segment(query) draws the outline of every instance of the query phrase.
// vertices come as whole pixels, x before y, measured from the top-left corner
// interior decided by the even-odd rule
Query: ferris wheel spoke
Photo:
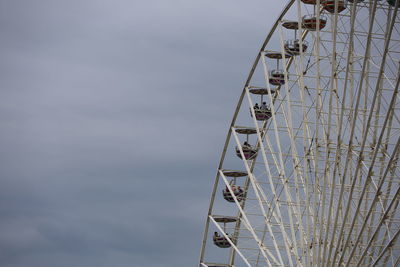
[[[359,174],[359,170],[365,147],[366,140],[367,140],[368,133],[366,130],[363,135],[363,138],[358,158],[359,159],[356,168],[352,183],[352,187],[349,193],[349,199],[347,203],[345,212],[343,222],[345,222],[347,218],[353,192],[354,184]],[[382,59],[381,67],[378,79],[376,83],[376,87],[372,101],[371,106],[370,112],[366,126],[366,129],[368,129],[371,122],[374,109],[377,97],[380,87],[380,81],[382,77],[383,69],[385,65],[385,61],[386,57],[384,56]],[[335,253],[333,254],[333,258],[332,263],[334,263],[338,254],[338,249],[340,245],[342,234],[343,236],[345,223],[343,223],[341,227],[339,232],[339,236],[337,240],[336,245]],[[385,51],[387,51],[389,44],[392,31],[394,24],[394,20],[392,20],[391,25],[388,29],[388,35],[387,33],[388,38],[385,43]],[[358,96],[356,107],[356,112],[358,104],[359,98]],[[395,13],[395,15],[397,11],[397,7]],[[361,91],[361,87],[359,90]],[[355,118],[358,116],[354,116]],[[347,167],[347,161],[346,164]]]
[[[321,89],[321,57],[320,53],[321,43],[321,19],[321,0],[316,0],[316,16],[317,20],[315,37],[313,42],[316,43],[314,51],[315,55],[316,71],[315,78],[317,91],[315,111],[315,155],[316,159],[320,158],[320,151],[319,146],[320,135],[319,131],[320,127],[319,122],[320,124],[322,109],[323,101]],[[319,261],[319,257],[317,254],[319,241],[319,237],[317,231],[317,223],[321,223],[318,219],[319,206],[318,201],[320,197],[319,190],[319,178],[318,172],[319,164],[319,160],[316,162],[314,172],[314,184],[313,193],[314,197],[313,202],[313,212],[314,222],[312,231],[312,235],[314,238],[314,240],[310,241],[315,243],[315,245],[312,243],[312,261],[314,265]],[[326,135],[324,132],[323,134],[324,138]],[[323,48],[326,49],[323,44],[322,45]],[[325,131],[324,127],[322,131]]]
[[[337,139],[337,145],[334,165],[332,178],[335,179],[337,169],[340,163],[340,153],[342,141],[341,139],[342,133],[343,118],[345,112],[347,91],[348,87],[348,83],[350,72],[350,66],[352,66],[353,47],[354,29],[354,25],[356,17],[356,2],[351,7],[351,20],[349,45],[348,46],[347,63],[343,89],[343,98],[341,104],[341,109],[338,121]],[[335,180],[332,180],[330,195],[329,206],[327,216],[328,220],[330,219],[333,212],[333,204],[335,184]],[[322,256],[322,262],[325,262],[329,235],[330,225],[331,224],[327,223],[325,234],[325,238],[323,243]],[[349,103],[352,104],[353,103],[350,99]],[[329,157],[329,155],[326,156]]]
[[[259,190],[259,192],[264,202],[268,203],[267,197],[265,195],[263,191],[258,185],[260,185],[260,183],[255,180],[255,178],[254,177],[255,183],[255,190]],[[283,221],[282,219],[278,218],[277,218],[275,213],[273,213],[274,218],[278,221]],[[259,140],[263,139],[262,138],[262,137],[259,130]],[[264,210],[264,214],[265,220],[269,220],[269,218],[267,218]],[[256,123],[256,129],[258,129],[258,125]],[[257,200],[261,199],[259,198],[261,197],[257,197]],[[254,110],[252,110],[253,114],[254,117]],[[245,164],[247,163],[246,161]],[[251,103],[251,100],[250,101]]]
[[[348,137],[349,139],[347,156],[346,158],[344,171],[340,177],[340,182],[341,186],[340,189],[336,215],[333,226],[332,235],[332,239],[331,243],[333,244],[334,242],[337,225],[338,223],[339,213],[343,196],[345,181],[345,177],[346,177],[349,160],[351,153],[353,142],[354,131],[356,123],[358,112],[360,99],[363,80],[365,73],[366,62],[368,57],[371,44],[371,37],[370,33],[372,32],[376,8],[377,1],[374,1],[374,6],[371,11],[372,13],[370,21],[369,32],[365,53],[364,62],[360,82],[361,80],[358,90],[357,98],[354,110],[353,111],[350,136]],[[333,245],[331,245],[328,251],[327,262],[329,264],[333,247]],[[341,238],[341,234],[338,235],[336,249],[338,248],[338,244]],[[334,264],[336,255],[334,253],[333,257],[332,264]],[[338,139],[338,144],[342,143]]]
[[[291,240],[287,234],[285,229],[283,226],[283,218],[281,212],[281,202],[275,188],[274,182],[272,180],[272,176],[271,172],[270,167],[264,146],[262,145],[260,147],[265,165],[266,170],[269,178],[270,188],[273,193],[275,203],[277,203],[277,216],[274,211],[272,211],[273,217],[274,215],[276,221],[281,222],[281,229],[283,236],[284,234],[286,252],[291,264],[291,256],[292,252],[290,248],[296,240]],[[277,160],[273,149],[270,142],[268,135],[265,135],[264,137],[269,151],[273,159],[274,164],[278,171],[278,174],[281,173],[280,165]],[[248,98],[251,108],[251,110],[254,123],[256,125],[258,140],[259,143],[262,144],[262,138],[258,128],[258,125],[255,119],[255,112],[253,108],[253,104],[251,100],[250,96],[247,91]],[[274,118],[275,114],[274,109],[272,108],[272,115]],[[271,90],[268,86],[269,95],[271,95]],[[269,100],[272,102],[271,107],[273,107],[273,103],[274,103],[272,99]],[[285,184],[284,180],[281,184]],[[281,178],[281,175],[278,176]]]
[[[329,160],[331,151],[330,138],[331,138],[332,118],[333,100],[335,92],[338,88],[337,71],[338,66],[337,63],[337,48],[338,14],[339,16],[338,8],[339,2],[335,0],[334,8],[335,12],[331,20],[332,24],[331,32],[332,44],[331,73],[329,98],[328,111],[328,122],[326,135],[325,154],[324,172],[322,184],[321,208],[320,217],[319,238],[318,242],[321,243],[322,242],[324,230],[327,228],[327,223],[325,213],[325,202],[327,197],[328,179],[327,179],[332,171],[330,167],[331,165]],[[318,247],[317,262],[318,265],[324,265],[323,258],[322,260],[321,254],[323,254],[323,246],[319,245]]]
[[[301,162],[299,158],[295,142],[296,142],[294,133],[293,132],[292,106],[291,95],[289,91],[289,86],[287,69],[285,69],[285,82],[284,86],[286,90],[287,102],[287,115],[283,107],[282,110],[285,120],[288,134],[290,141],[290,147],[293,166],[294,173],[294,177],[296,188],[296,198],[298,206],[297,215],[297,223],[299,226],[300,236],[301,234],[300,242],[300,246],[303,247],[305,246],[304,242],[309,243],[306,239],[304,234],[304,230],[301,213],[301,205],[300,194],[301,188],[299,182],[299,176],[301,181],[301,184],[306,186],[301,168]],[[281,46],[281,51],[283,59],[283,63],[286,67],[286,62],[283,37],[282,27],[279,27]],[[305,254],[304,256],[305,250],[302,251],[303,257],[302,255],[303,264],[305,264]],[[301,48],[301,42],[300,45]]]
[[[372,244],[372,243],[378,234],[382,225],[383,225],[387,217],[389,212],[391,209],[393,203],[396,202],[395,206],[396,206],[397,209],[398,202],[398,198],[400,193],[400,187],[399,187],[385,212],[383,217],[382,218],[379,222],[371,238],[366,246],[363,251],[361,256],[360,256],[356,266],[360,266],[364,260],[369,248]],[[386,246],[390,245],[393,241],[393,238],[395,241],[395,234],[389,242],[388,242]],[[385,246],[382,246],[382,250],[380,251],[380,255],[383,255],[384,253]],[[385,231],[385,236],[387,236],[389,231]],[[386,258],[384,262],[387,262]],[[384,243],[381,244],[384,245]]]
[[[392,128],[393,116],[394,112],[393,112],[396,101],[396,96],[391,100],[395,102],[389,106],[393,106],[393,108],[386,111],[389,117],[388,125],[386,127],[386,135],[385,140],[382,145],[380,149],[381,149],[380,163],[381,167],[380,166],[378,177],[381,177],[378,183],[380,183],[383,178],[385,160],[386,158],[391,159],[387,153],[390,143],[390,137]],[[393,179],[390,176],[394,177],[393,176],[393,171],[391,171],[389,178],[385,178],[389,184],[386,190],[386,194],[383,194],[384,197],[389,196]],[[388,198],[387,197],[382,200],[380,195],[379,197],[379,202],[381,205],[381,209],[383,210],[387,203]],[[375,210],[373,209],[371,217],[371,222],[375,222]],[[369,190],[367,188],[365,207],[367,207],[368,201]],[[367,235],[369,239],[372,233],[372,228],[370,228]],[[399,150],[397,150],[396,155],[395,161],[397,161]],[[386,222],[387,229],[391,229],[390,228],[391,221],[388,225]],[[378,191],[376,184],[372,183],[375,187],[374,189]],[[371,252],[373,254],[378,251],[375,249]],[[396,93],[398,89],[398,85],[395,89]],[[376,122],[375,128],[379,128],[378,127]],[[387,258],[386,257],[384,261],[385,263]],[[384,240],[382,244],[384,244]]]
[[[283,157],[282,158],[283,153],[281,144],[280,137],[278,130],[277,120],[275,114],[275,109],[272,102],[271,104],[272,116],[273,126],[274,124],[275,138],[278,149],[278,155],[280,168],[279,169],[279,174],[284,180],[283,184],[285,192],[285,197],[289,203],[293,203],[292,197],[289,189],[287,185],[289,178],[286,174]],[[291,227],[292,240],[296,240],[296,236],[294,222],[293,218],[296,218],[297,222],[300,223],[301,218],[299,218],[300,214],[296,214],[295,207],[294,209],[293,204],[289,204],[287,211],[288,211],[289,219]],[[266,81],[267,86],[269,87],[269,73],[267,65],[263,56],[262,59],[264,70],[264,74]],[[290,136],[290,129],[289,131],[290,125],[283,105],[281,108],[286,125],[286,129]],[[298,247],[296,242],[293,243],[295,254],[297,255],[297,259],[298,264],[301,264],[301,257],[298,256]],[[287,73],[285,73],[285,83],[287,83]],[[283,55],[284,62],[284,66],[286,66],[285,56]],[[276,94],[281,94],[278,90]],[[293,153],[291,157],[294,157]],[[301,236],[303,233],[301,230]],[[286,87],[286,88],[288,92],[288,88]],[[288,94],[285,96],[288,97]]]
[[[247,171],[248,171],[250,180],[252,184],[258,200],[259,201],[259,205],[263,215],[266,221],[269,219],[262,203],[261,200],[265,201],[263,202],[268,202],[268,200],[261,189],[258,187],[248,165],[247,161],[245,160],[243,160]],[[241,148],[239,139],[235,132],[233,130],[234,134],[234,137],[238,145],[243,158],[244,159],[245,158],[243,152],[242,148]],[[290,241],[290,244],[287,244],[288,254],[290,257],[290,252],[289,247],[293,244],[294,240]],[[282,220],[282,218],[280,215],[280,220]]]
[[[251,233],[253,237],[256,241],[262,255],[263,255],[269,266],[272,266],[270,261],[270,257],[276,264],[283,264],[283,262],[280,254],[278,249],[277,251],[279,258],[279,263],[273,254],[267,249],[263,243],[258,237],[256,233],[254,231],[252,226],[240,204],[231,187],[227,179],[221,170],[220,169],[220,174],[224,181],[226,186],[227,187],[237,206],[241,214],[241,215],[245,222],[244,224],[247,230]],[[266,222],[269,226],[269,231],[276,247],[277,247],[277,245],[275,241],[275,237],[273,233],[267,220],[266,221]],[[268,253],[269,257],[265,254]],[[251,174],[248,175],[252,176]]]
[[[310,120],[308,116],[309,111],[314,104],[313,100],[310,107],[306,108],[306,102],[304,93],[305,89],[304,73],[308,70],[304,70],[304,59],[303,42],[305,34],[303,34],[302,24],[301,20],[303,16],[301,11],[301,7],[300,0],[297,0],[297,12],[299,29],[300,41],[300,59],[298,64],[296,64],[296,70],[298,78],[298,84],[300,89],[301,107],[303,115],[303,122],[301,123],[303,126],[303,144],[304,152],[303,168],[305,176],[305,183],[303,183],[305,188],[306,208],[306,241],[305,248],[307,248],[302,251],[307,254],[308,248],[313,247],[312,246],[313,241],[311,237],[311,223],[315,223],[313,210],[311,210],[310,199],[311,192],[309,187],[313,184],[310,183],[310,176],[307,170],[311,161],[314,163],[314,169],[317,164],[317,160],[311,147],[314,138],[312,137],[309,122]],[[305,256],[307,266],[311,266],[311,257]],[[313,254],[313,250],[311,250],[311,255]]]
[[[398,162],[400,150],[397,150],[397,153],[390,171],[391,175],[391,178],[389,178],[388,184],[385,192],[383,196],[390,196],[390,192],[391,192],[394,179],[395,175],[396,167],[397,162]],[[385,232],[384,236],[381,242],[380,248],[377,253],[380,253],[388,237],[388,232],[389,231]],[[395,215],[395,210],[396,212],[399,202],[398,198],[397,200],[396,198],[394,210],[391,215],[391,216],[388,214],[389,217],[391,217]],[[390,198],[386,197],[383,201],[383,203],[382,207],[386,207],[389,199]],[[392,224],[391,220],[387,226],[388,229],[391,229]],[[386,257],[383,262],[384,266],[387,263],[388,257]],[[372,231],[368,231],[368,238],[370,238],[372,234]]]
[[[400,264],[400,256],[398,256],[396,262],[392,265],[395,266],[399,266]],[[385,265],[385,262],[384,263]]]
[[[389,231],[386,231],[384,235],[384,237],[382,241],[380,247],[380,251],[379,249],[378,253],[381,253],[384,247],[384,243],[385,245],[386,243],[387,238],[391,238],[389,236]],[[396,215],[395,214],[399,205],[399,199],[397,198],[395,202],[393,210],[391,213],[391,215],[388,214],[388,219],[389,219]],[[390,255],[388,254],[385,258],[383,262],[383,266],[387,266],[387,263],[389,259]],[[390,230],[393,223],[393,221],[392,219],[389,223],[389,228]],[[398,261],[397,259],[396,264],[394,264],[394,266],[398,266],[399,259]],[[400,259],[400,256],[399,257]]]
[[[341,256],[338,263],[340,265],[343,260],[343,257],[349,244],[349,242],[354,225],[356,221],[357,215],[361,206],[367,187],[370,183],[369,179],[373,180],[371,176],[374,168],[374,164],[380,150],[379,148],[385,133],[386,127],[390,117],[390,111],[386,117],[383,125],[381,129],[381,133],[375,147],[374,153],[362,191],[361,195],[360,195],[357,207],[353,214],[353,219],[350,227],[347,234],[347,238],[341,251]],[[388,164],[384,175],[380,180],[376,190],[376,196],[373,202],[369,212],[366,218],[364,218],[365,222],[367,221],[371,213],[370,213],[375,206],[374,204],[377,199],[378,201],[379,193],[387,175],[390,169],[391,165],[397,154],[398,147],[400,143],[400,138],[398,142],[394,149],[393,154]],[[388,109],[392,109],[395,102],[396,97],[400,81],[400,77],[399,76],[397,85],[392,97],[391,105]],[[352,191],[356,182],[356,178],[353,178]],[[348,204],[351,200],[351,195],[350,195]],[[349,257],[350,260],[352,258],[352,254]],[[355,245],[357,245],[358,239]],[[356,172],[357,175],[357,169]]]

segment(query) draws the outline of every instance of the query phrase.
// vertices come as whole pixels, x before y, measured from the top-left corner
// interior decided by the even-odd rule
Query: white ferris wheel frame
[[[334,114],[335,88],[338,88],[336,56],[331,58],[331,66],[329,88],[328,120],[322,124],[320,116],[324,112],[322,94],[323,86],[321,85],[320,52],[322,40],[319,19],[314,36],[315,69],[316,90],[318,96],[315,100],[315,122],[310,121],[304,99],[306,90],[305,80],[303,43],[309,32],[301,26],[302,13],[300,0],[290,0],[278,17],[260,49],[246,81],[233,116],[222,152],[211,196],[201,249],[199,266],[234,266],[236,255],[248,266],[252,266],[242,251],[213,217],[213,209],[221,179],[231,195],[238,210],[234,234],[238,234],[239,228],[243,226],[251,235],[257,245],[259,254],[266,266],[333,266],[342,264],[349,265],[344,256],[347,249],[351,259],[354,254],[369,218],[375,215],[375,206],[379,204],[382,210],[382,217],[373,232],[371,227],[368,234],[369,239],[355,266],[360,266],[381,227],[387,227],[387,245],[381,248],[376,258],[369,261],[374,267],[396,241],[400,233],[400,227],[396,228],[394,233],[389,233],[392,223],[387,218],[399,204],[400,186],[390,199],[383,199],[381,190],[388,174],[397,162],[400,144],[399,136],[391,154],[386,154],[387,166],[381,170],[381,178],[378,184],[372,178],[374,165],[381,151],[377,149],[373,151],[370,163],[364,160],[365,148],[374,115],[376,102],[380,93],[382,79],[388,79],[384,72],[391,38],[397,19],[398,4],[390,9],[384,37],[384,50],[376,80],[376,84],[369,113],[364,112],[364,127],[361,131],[363,137],[359,151],[352,149],[360,110],[362,91],[364,82],[360,82],[350,109],[346,105],[347,90],[355,85],[349,85],[353,61],[354,31],[356,22],[357,0],[350,4],[350,27],[346,66],[340,114]],[[260,126],[257,121],[252,98],[249,91],[254,73],[261,61],[268,95],[272,96],[274,91],[268,82],[270,70],[266,60],[266,48],[272,37],[278,31],[284,71],[284,84],[278,87],[285,92],[286,100],[281,102],[281,109],[290,139],[290,157],[293,161],[293,181],[298,189],[306,183],[304,191],[307,196],[305,203],[306,221],[303,222],[300,206],[289,204],[287,209],[288,217],[282,216],[282,205],[275,189],[272,172],[269,166],[273,164],[279,172],[279,177],[282,181],[283,191],[288,203],[302,203],[300,192],[293,195],[290,190],[286,173],[283,146],[279,137],[279,125],[275,103],[277,93],[269,99],[272,115],[271,119]],[[257,235],[245,210],[245,201],[239,201],[233,191],[227,178],[222,171],[227,151],[233,137],[238,148],[248,175],[245,186],[253,188],[265,225],[265,229],[262,239]],[[257,160],[246,161],[238,133],[234,130],[242,127],[235,124],[245,98],[247,98],[255,129],[257,142],[256,147],[261,155],[273,199],[268,198],[253,173]],[[295,131],[303,131],[303,143],[312,145],[313,137],[310,128],[315,128],[317,138],[321,126],[325,142],[325,153],[321,153],[318,149],[310,150],[309,158],[317,176],[321,156],[325,159],[322,191],[315,182],[314,188],[309,188],[310,178],[306,171],[301,171],[302,161],[297,150]],[[285,38],[282,28],[282,20],[296,2],[298,15],[300,53],[296,62],[292,57],[286,59],[284,47]],[[210,225],[215,226],[231,246],[228,264],[213,264],[205,262],[205,252],[208,239]],[[377,132],[381,129],[375,146],[379,148],[384,144],[384,138],[388,140],[393,120],[399,123],[400,119],[395,110],[400,80],[400,65],[386,116],[383,125],[375,126]],[[302,128],[294,129],[291,94],[288,69],[295,64],[303,114]],[[371,59],[372,35],[379,0],[365,0],[370,3],[369,24],[364,56],[359,57],[363,60],[360,81],[363,81],[373,63]],[[355,209],[356,216],[362,208],[363,197],[366,193],[373,196],[363,224],[355,226],[357,217],[349,217],[354,192],[359,194],[359,200]],[[320,237],[322,244],[312,256],[306,257],[298,254],[300,250],[310,245],[309,236]],[[336,55],[338,29],[339,11],[331,15],[332,53]],[[344,207],[344,223],[340,224],[337,215],[332,225],[328,221],[334,211],[334,194],[339,193],[337,206]],[[346,108],[350,110],[350,136],[347,144],[342,138],[343,122]],[[284,249],[280,249],[269,217],[280,223],[279,228],[283,237]],[[340,164],[342,146],[348,147],[343,173],[337,173],[336,165]],[[357,179],[362,169],[367,173],[364,184],[360,185],[361,191],[355,190]],[[350,235],[344,236],[345,229],[351,233],[356,228],[358,234],[350,249]],[[320,18],[322,9],[321,0],[316,0],[315,17]],[[267,233],[276,255],[263,242]],[[331,133],[336,139],[336,149],[330,148]],[[330,132],[336,115],[337,135]],[[355,168],[354,178],[347,177],[348,168]],[[338,182],[341,186],[338,193],[336,186],[328,187],[330,177],[332,184]],[[330,232],[339,233],[337,239],[329,240]],[[400,255],[396,255],[398,259],[391,259],[392,265],[400,264]],[[274,143],[278,150],[268,158],[267,151],[274,151]],[[356,166],[350,166],[352,158],[358,158]],[[346,189],[350,200],[346,202],[343,196]],[[268,137],[267,130],[274,133],[275,139]],[[335,161],[331,162],[330,157],[335,149]],[[310,190],[323,192],[321,194],[310,194]],[[374,192],[367,191],[370,184],[374,187]],[[286,255],[295,255],[287,257],[281,255],[280,251],[286,251]],[[335,12],[340,4],[335,0]],[[337,251],[341,245],[344,252]],[[347,221],[351,222],[349,227],[345,226]],[[275,207],[270,208],[272,199]],[[271,210],[270,215],[265,205]],[[273,125],[267,129],[267,124]]]

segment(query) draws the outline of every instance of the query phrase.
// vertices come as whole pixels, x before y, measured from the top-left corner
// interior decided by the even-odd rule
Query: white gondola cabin
[[[239,134],[243,134],[247,135],[247,139],[246,140],[241,147],[242,150],[244,155],[245,159],[248,160],[254,159],[257,154],[257,149],[253,147],[248,143],[249,135],[256,134],[257,132],[257,130],[253,128],[238,128],[234,130]],[[242,159],[242,155],[241,154],[240,149],[237,145],[236,147],[236,155],[240,158]]]
[[[224,235],[220,235],[218,232],[214,232],[213,239],[213,243],[218,247],[223,248],[227,248],[231,247],[231,243],[229,241]],[[213,216],[214,220],[219,223],[223,223],[224,225],[223,230],[226,231],[226,223],[230,223],[238,221],[236,217],[226,216]],[[235,243],[235,239],[232,235],[228,235],[226,232],[226,236],[229,238],[232,243]]]
[[[298,30],[299,28],[299,26],[298,21],[284,21],[282,24],[283,27],[290,30]]]
[[[233,193],[239,202],[243,200],[244,198],[244,191],[241,187],[231,183],[230,186]],[[228,188],[227,186],[226,188],[222,190],[223,196],[223,198],[229,202],[235,202],[234,198]]]
[[[222,170],[222,172],[225,176],[230,177],[234,177],[234,178],[247,176],[248,175],[247,172],[232,170]]]
[[[252,87],[254,88],[249,89],[249,92],[256,95],[268,95],[270,92],[272,95],[276,93],[276,90],[270,89],[270,90],[267,88],[256,88]]]
[[[243,200],[245,196],[244,191],[241,187],[237,185],[236,181],[238,177],[244,177],[248,175],[247,172],[230,170],[223,170],[222,172],[224,176],[231,177],[233,178],[230,183],[229,186],[230,186],[233,193],[239,202]],[[222,190],[223,198],[229,202],[235,202],[234,198],[227,187],[226,188]]]
[[[265,56],[271,59],[275,59],[278,60],[283,58],[284,55],[284,57],[287,59],[292,57],[292,55],[290,54],[285,54],[282,56],[282,53],[280,52],[269,51],[265,53]]]
[[[243,153],[246,160],[251,160],[255,158],[257,154],[257,150],[251,146],[249,145],[245,145],[245,143],[242,147]],[[236,155],[240,158],[242,159],[242,154],[241,156],[240,150],[238,146],[236,146]]]
[[[317,0],[300,0],[305,4],[316,5],[317,4]]]
[[[285,83],[285,76],[283,70],[277,69],[270,71],[269,76],[269,83],[272,85],[277,86],[284,85]]]
[[[302,22],[302,27],[305,29],[312,31],[316,31],[318,26],[318,18],[314,15],[307,15],[303,17]],[[326,27],[327,22],[327,18],[324,16],[320,16],[319,21],[319,30],[321,30]]]
[[[329,12],[331,13],[335,13],[335,0],[322,0],[321,3],[324,9]],[[337,12],[340,13],[346,9],[347,7],[347,0],[338,0],[337,7]]]
[[[265,121],[271,118],[272,117],[272,113],[270,108],[265,109],[257,108],[258,109],[254,109],[255,116],[256,120],[261,121]],[[250,111],[250,115],[252,116],[251,109]]]
[[[231,244],[229,242],[224,236],[214,235],[213,237],[213,241],[215,245],[221,248],[227,248],[231,247]]]
[[[259,107],[258,102],[254,107],[254,111],[256,120],[261,121],[265,121],[271,118],[272,114],[271,109],[267,106],[262,105],[260,106]],[[275,94],[277,90],[271,90],[267,88],[251,88],[253,89],[249,89],[249,92],[256,95],[260,95],[261,97],[261,102],[264,104],[263,99],[263,95]],[[252,118],[254,116],[250,107],[250,114]]]
[[[284,46],[286,54],[287,53],[289,53],[293,55],[299,55],[301,52],[301,46],[302,48],[302,52],[305,53],[308,47],[308,42],[304,40],[302,41],[302,45],[300,45],[300,40],[298,39],[294,39],[296,40],[288,40],[286,41]]]

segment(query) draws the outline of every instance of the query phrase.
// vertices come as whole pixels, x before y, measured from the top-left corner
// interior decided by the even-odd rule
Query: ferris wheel
[[[241,94],[227,135],[212,191],[200,256],[199,267],[273,266],[400,266],[400,214],[399,210],[400,178],[399,162],[400,142],[400,97],[398,93],[400,78],[400,17],[397,0],[290,0],[273,26],[259,52]]]

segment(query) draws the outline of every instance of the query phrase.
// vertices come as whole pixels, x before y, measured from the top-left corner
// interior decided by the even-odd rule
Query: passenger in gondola
[[[235,185],[231,185],[231,189],[234,193],[236,190],[236,186]],[[229,192],[229,189],[227,185],[226,188],[226,192]]]
[[[243,193],[243,189],[239,186],[238,185],[238,190],[241,195]]]
[[[231,185],[231,188],[233,192],[236,192],[237,189],[235,185]]]
[[[260,108],[257,102],[254,106],[254,110],[259,110]]]
[[[213,238],[215,239],[219,238],[219,236],[218,232],[214,232],[214,234]]]
[[[261,110],[268,110],[268,105],[267,107],[266,102],[263,102],[261,106]]]
[[[252,147],[250,145],[246,140],[243,145],[243,148],[247,148],[249,149]]]

